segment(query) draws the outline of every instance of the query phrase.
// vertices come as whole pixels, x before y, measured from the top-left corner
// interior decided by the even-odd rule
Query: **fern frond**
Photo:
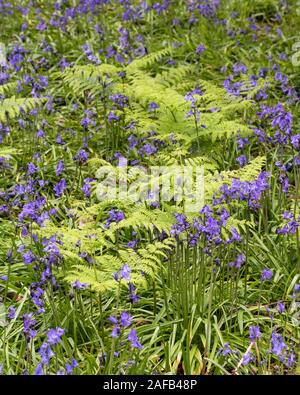
[[[125,70],[128,75],[134,75],[136,71],[138,71],[149,67],[155,64],[161,59],[166,56],[171,54],[173,48],[169,47],[158,51],[154,52],[145,56],[134,60],[127,66]]]
[[[11,95],[12,92],[15,91],[16,87],[17,87],[17,83],[15,82],[10,82],[3,85],[0,85],[0,95],[2,96],[6,96]]]
[[[107,81],[114,76],[116,76],[119,70],[116,66],[104,63],[98,66],[92,65],[88,65],[69,67],[65,69],[61,76],[64,82],[70,87],[74,94],[82,96],[86,91],[88,91],[94,94],[101,91],[101,80]]]

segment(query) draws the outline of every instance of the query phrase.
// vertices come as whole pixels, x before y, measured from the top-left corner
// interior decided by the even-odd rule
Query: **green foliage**
[[[3,100],[0,104],[0,121],[4,122],[8,119],[12,119],[17,117],[19,115],[20,111],[29,112],[40,105],[45,102],[45,99],[40,98],[36,99],[37,98],[17,98],[14,96]]]
[[[176,0],[160,11],[156,1],[146,10],[141,1],[119,2],[64,2],[54,3],[42,1],[17,0],[0,4],[1,31],[0,37],[0,374],[35,374],[40,367],[48,375],[64,373],[74,357],[78,363],[73,374],[171,374],[178,375],[299,374],[299,308],[300,254],[299,225],[299,174],[297,137],[291,145],[290,133],[298,134],[299,114],[295,88],[300,86],[295,59],[296,33],[300,20],[295,3],[276,0],[228,0],[215,9],[210,1],[210,15],[203,15],[202,2]],[[203,169],[203,199],[192,212],[186,212],[187,203],[197,196],[192,189],[181,201],[176,194],[183,170],[187,168],[194,182],[197,170]],[[49,328],[64,328],[60,344],[51,347],[56,356],[43,363],[40,349],[48,342]],[[105,167],[119,186],[101,199],[102,171]],[[246,183],[222,204],[213,204],[225,187],[238,180]],[[159,195],[153,204],[147,197],[150,187],[159,191],[170,181],[171,198],[167,202]],[[127,188],[140,187],[138,199],[120,195],[127,159]],[[270,173],[269,188],[251,199],[258,189],[256,181],[264,171]],[[285,344],[280,355],[273,350],[271,336],[278,332]],[[261,112],[279,104],[283,106],[275,123],[273,113],[263,118]],[[126,311],[132,316],[131,324],[120,327],[120,317]],[[155,167],[165,166],[165,173],[152,173],[144,181],[142,175]],[[259,326],[262,335],[250,341],[249,332],[252,326]],[[130,344],[129,332],[135,330],[142,348]],[[283,118],[291,122],[291,132],[282,126]],[[253,359],[246,365],[244,358],[250,351]],[[263,280],[265,270],[273,277]]]

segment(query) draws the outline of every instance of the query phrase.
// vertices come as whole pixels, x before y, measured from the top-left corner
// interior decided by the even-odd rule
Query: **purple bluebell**
[[[288,357],[288,359],[286,363],[286,365],[288,368],[292,366],[293,364],[297,363],[297,359],[295,353],[293,352],[291,352]]]
[[[120,269],[120,279],[124,279],[128,281],[130,280],[131,276],[131,269],[127,264],[123,264],[125,265]]]
[[[46,342],[44,342],[41,346],[39,352],[39,353],[41,356],[41,362],[42,366],[48,366],[51,359],[54,355],[54,353],[51,348],[50,344]]]
[[[81,164],[85,163],[85,161],[86,163],[89,157],[89,155],[84,149],[80,149],[73,158]]]
[[[129,99],[128,96],[126,96],[122,94],[118,93],[119,94],[114,94],[109,96],[109,99],[113,101],[119,108],[124,108],[128,106]]]
[[[132,285],[134,284],[128,283],[129,291],[129,297],[130,303],[134,304],[138,302],[140,298],[140,296],[135,293],[135,287]]]
[[[42,364],[38,364],[36,369],[35,370],[35,375],[45,375],[45,373],[44,373]]]
[[[55,172],[55,175],[58,176],[62,173],[65,167],[63,162],[62,160],[58,160]]]
[[[280,314],[282,314],[284,312],[285,308],[284,304],[280,301],[278,301],[277,306],[277,308]]]
[[[36,330],[34,328],[36,324],[36,320],[33,317],[33,313],[27,313],[29,314],[24,314],[22,318],[23,318],[23,331],[27,339],[27,340],[35,338],[37,334]]]
[[[30,264],[36,261],[36,256],[29,250],[25,252],[22,257],[25,264],[29,265]]]
[[[150,102],[148,106],[148,111],[150,112],[155,110],[159,108],[159,105],[155,102]]]
[[[120,326],[121,328],[130,326],[132,321],[132,318],[130,314],[125,311],[123,311],[120,316]]]
[[[203,44],[199,44],[197,47],[195,52],[198,56],[205,52],[206,50],[205,46]]]
[[[66,370],[67,374],[72,374],[73,370],[77,367],[78,367],[78,364],[75,358],[72,358],[72,360],[71,364],[67,363],[66,364]]]
[[[71,284],[73,289],[77,289],[79,290],[86,289],[88,287],[88,283],[84,283],[80,282],[78,279],[76,280]]]
[[[237,261],[230,262],[229,265],[231,267],[239,269],[245,261],[246,259],[245,254],[241,253],[243,254],[239,254],[236,260]]]
[[[232,354],[236,354],[236,350],[232,350],[229,345],[230,344],[226,342],[223,347],[224,348],[222,348],[218,350],[218,354],[217,354],[219,358],[220,355],[225,356]]]
[[[11,319],[15,318],[16,311],[14,307],[12,306],[11,305],[8,309],[8,313],[7,316],[10,320]]]
[[[116,115],[113,111],[110,111],[107,117],[108,122],[117,121],[121,120],[120,119],[120,117]]]
[[[272,349],[272,353],[280,357],[287,347],[287,346],[284,341],[282,336],[276,332],[272,332],[271,341]]]
[[[244,64],[240,63],[235,63],[233,66],[233,70],[234,74],[238,74],[237,75],[241,74],[245,74],[247,72],[247,68]]]
[[[136,146],[138,145],[138,141],[137,137],[133,134],[131,134],[128,138],[129,145],[129,149],[131,150]]]
[[[242,362],[243,366],[247,366],[254,358],[252,353],[247,353],[243,355]]]
[[[81,190],[85,195],[87,198],[90,198],[91,194],[91,182],[92,182],[95,180],[91,178],[85,178],[84,180],[84,184],[82,188],[81,189]]]
[[[111,209],[109,212],[109,216],[105,225],[105,226],[107,229],[112,222],[118,223],[124,219],[125,219],[125,217],[124,213],[120,210]]]
[[[247,163],[248,162],[247,159],[246,155],[242,155],[238,157],[237,156],[236,161],[239,163],[240,167],[244,167]]]

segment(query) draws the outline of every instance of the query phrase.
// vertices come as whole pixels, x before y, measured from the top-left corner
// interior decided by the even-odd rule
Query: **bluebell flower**
[[[106,228],[108,228],[111,223],[116,222],[114,223],[119,223],[121,221],[125,218],[124,213],[120,210],[111,209],[109,212],[109,216],[105,225]]]
[[[33,317],[33,313],[27,313],[29,314],[24,314],[22,318],[23,318],[23,331],[27,339],[31,339],[36,337],[37,332],[32,328],[34,328],[36,324],[36,321]]]
[[[31,161],[28,165],[28,173],[29,175],[33,175],[35,173],[39,171],[39,168],[35,166]]]
[[[77,367],[78,367],[78,364],[75,358],[72,358],[72,360],[71,364],[67,363],[66,364],[66,370],[67,374],[72,374],[73,370]]]
[[[76,280],[72,283],[72,288],[80,290],[85,289],[88,287],[88,283],[81,283],[78,279]]]
[[[236,350],[232,350],[229,345],[229,343],[225,343],[223,347],[224,348],[219,349],[218,352],[218,358],[222,353],[222,356],[226,356],[232,354],[236,354],[237,352]]]
[[[51,348],[49,343],[45,342],[41,345],[39,352],[39,353],[41,356],[41,365],[44,366],[48,366],[52,357],[55,355]]]
[[[62,160],[58,160],[55,172],[56,177],[57,176],[62,172],[63,172],[64,168],[65,168],[64,164]]]
[[[242,360],[242,364],[245,366],[249,364],[254,358],[252,353],[246,353],[245,355],[244,353]]]
[[[109,99],[113,101],[119,108],[124,108],[128,106],[129,99],[128,96],[126,96],[122,94],[118,93],[119,94],[114,94],[109,96]]]
[[[85,161],[86,163],[89,157],[88,153],[83,149],[80,149],[74,157],[75,160],[77,161],[81,164],[85,163]]]
[[[62,58],[58,64],[58,65],[61,69],[61,71],[64,71],[66,67],[67,68],[70,65],[68,61],[67,61],[65,57],[62,57]]]
[[[278,301],[277,306],[277,308],[280,314],[282,314],[284,312],[285,308],[284,304],[280,301]]]
[[[288,357],[288,359],[286,363],[286,365],[288,368],[292,366],[293,364],[297,363],[297,359],[295,353],[291,352]]]
[[[139,302],[140,296],[135,293],[135,288],[133,284],[129,283],[128,282],[129,292],[129,297],[130,303],[134,304]]]
[[[61,338],[65,332],[65,330],[59,327],[54,328],[56,329],[51,329],[47,331],[47,338],[50,345],[55,345],[60,343],[61,342]]]
[[[143,150],[141,151],[145,153],[143,154],[149,155],[149,156],[157,152],[157,148],[152,145],[147,143],[147,144],[144,145],[141,150]]]
[[[116,115],[113,111],[110,111],[107,117],[108,122],[117,121],[121,120],[120,119],[120,117]]]
[[[199,44],[196,49],[196,51],[195,51],[198,56],[205,52],[206,50],[205,46],[203,44]]]
[[[38,365],[35,371],[35,375],[45,375],[45,373],[44,373],[42,364],[38,364]]]
[[[131,150],[136,146],[138,145],[138,141],[137,137],[133,134],[131,134],[128,138],[129,145],[129,149]]]
[[[131,325],[132,319],[131,315],[125,311],[123,311],[120,316],[120,327],[127,327]]]
[[[108,319],[109,321],[116,325],[118,324],[118,320],[113,316],[110,316]]]
[[[273,276],[273,271],[270,269],[264,269],[262,273],[261,280],[261,281],[265,281],[270,280]]]
[[[36,261],[36,257],[32,252],[28,250],[28,251],[25,252],[22,257],[25,264],[27,264],[27,265],[32,263],[32,262]]]
[[[234,74],[245,74],[247,72],[247,68],[244,64],[240,63],[235,63],[233,66],[233,70]]]
[[[8,309],[8,313],[7,315],[9,319],[13,319],[15,317],[16,311],[14,307],[12,306],[11,305]]]
[[[150,112],[155,110],[159,108],[159,105],[155,102],[150,102],[148,106],[148,111]]]
[[[53,189],[55,193],[56,198],[57,197],[61,197],[61,196],[66,188],[66,182],[65,178],[62,178],[54,187]]]
[[[242,155],[236,158],[236,159],[240,166],[240,167],[244,167],[247,163],[247,159],[246,155]]]
[[[256,341],[256,340],[261,338],[261,334],[259,326],[250,326],[250,330],[249,328],[250,333],[249,337],[251,341],[252,342]]]
[[[237,143],[238,147],[240,150],[244,148],[244,146],[249,144],[250,142],[248,138],[244,138],[240,137],[237,139]]]
[[[90,198],[91,194],[91,182],[92,182],[95,180],[91,178],[85,178],[84,180],[84,184],[82,188],[81,189],[81,190],[85,195],[87,198]]]
[[[142,347],[141,343],[138,340],[137,334],[135,329],[132,328],[129,334],[128,339],[130,341],[131,345],[132,348],[136,348],[141,349]]]
[[[231,229],[232,237],[225,242],[225,244],[228,244],[236,242],[240,242],[242,241],[242,237],[241,237],[236,229],[237,228],[231,227]]]
[[[246,259],[245,254],[241,253],[243,254],[239,254],[236,261],[230,262],[229,265],[231,267],[239,269],[245,261]]]
[[[130,280],[131,273],[131,269],[127,264],[123,264],[125,265],[121,268],[120,273],[120,279],[124,279],[128,281]]]
[[[281,356],[283,352],[287,347],[287,346],[284,341],[282,336],[279,334],[275,332],[273,332],[271,338],[272,349],[272,353],[273,353],[278,356]]]

